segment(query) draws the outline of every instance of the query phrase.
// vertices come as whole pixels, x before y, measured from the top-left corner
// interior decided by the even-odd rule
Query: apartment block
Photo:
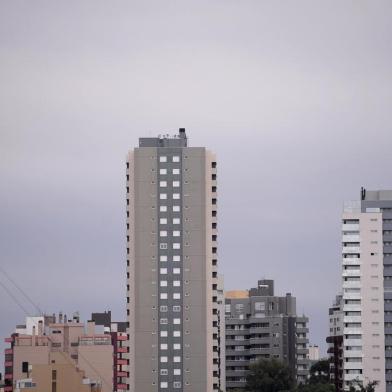
[[[95,323],[95,326],[101,326],[104,328],[103,332],[110,335],[113,348],[113,391],[116,392],[128,390],[127,380],[129,376],[128,371],[128,361],[127,357],[128,349],[128,345],[127,322],[112,321],[111,315],[111,311],[107,311],[102,313],[92,313],[91,317],[91,321]]]
[[[10,392],[14,390],[34,389],[38,391],[47,390],[57,392],[61,390],[66,391],[62,386],[72,379],[76,390],[85,391],[89,390],[94,391],[113,392],[113,347],[110,335],[96,332],[94,322],[88,322],[86,326],[80,322],[77,315],[70,319],[60,313],[59,317],[49,316],[27,317],[26,324],[17,326],[15,332],[5,341],[11,345],[5,352],[5,392]],[[79,381],[84,385],[77,388]],[[46,389],[46,385],[51,385],[51,389]]]
[[[138,147],[128,153],[126,175],[127,249],[127,311],[129,327],[129,383],[131,392],[171,391],[198,392],[210,392],[222,389],[224,370],[220,369],[224,361],[220,361],[219,298],[217,230],[217,162],[214,154],[203,147],[189,147],[185,129],[180,128],[178,135],[140,138]]]
[[[358,380],[366,384],[371,381],[378,381],[377,391],[392,391],[392,190],[386,190],[368,191],[362,187],[359,201],[346,203],[342,219],[342,242],[343,270],[342,274],[343,294],[344,332],[343,342],[344,348],[344,388],[348,388],[351,381]]]
[[[257,287],[249,290],[226,291],[225,307],[226,325],[226,387],[227,391],[245,387],[247,374],[249,365],[260,359],[277,359],[288,365],[296,375],[298,383],[305,382],[309,372],[308,347],[308,317],[296,315],[296,299],[291,294],[281,297],[274,295],[274,280],[263,280],[258,281]]]
[[[343,308],[343,300],[342,295],[337,295],[333,304],[329,309],[329,335],[326,340],[328,344],[328,350],[327,350],[330,363],[330,372],[331,382],[334,383],[336,392],[343,392],[343,335],[344,325],[343,321],[344,317]]]

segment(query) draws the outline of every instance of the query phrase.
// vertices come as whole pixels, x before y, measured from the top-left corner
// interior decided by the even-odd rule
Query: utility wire
[[[27,310],[24,307],[13,294],[4,283],[0,281],[0,284],[6,292],[14,301],[22,310],[25,314],[28,314]]]
[[[22,305],[5,284],[4,285],[0,280],[0,284],[7,293],[14,301],[23,311],[28,318],[30,315],[26,308]],[[39,308],[29,296],[14,282],[12,280],[4,270],[0,266],[0,270],[13,284],[34,307],[39,310]],[[113,388],[113,384],[108,382],[84,356],[80,353],[78,353],[80,357],[82,357],[90,367],[101,379],[111,390]],[[70,364],[74,366],[75,364],[70,357],[66,355],[63,351],[58,351]],[[45,335],[50,342],[54,343],[50,336]],[[43,313],[40,311],[41,315]]]
[[[20,286],[8,275],[4,269],[0,266],[0,272],[2,272],[5,277],[13,284],[28,302],[37,310],[40,315],[43,315],[43,313],[41,309],[34,303]]]

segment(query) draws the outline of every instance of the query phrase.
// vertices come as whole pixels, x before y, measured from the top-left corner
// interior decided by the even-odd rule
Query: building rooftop
[[[160,135],[157,137],[147,137],[139,138],[139,147],[187,147],[187,142],[188,140],[186,135],[185,128],[179,128],[179,132],[178,135],[174,135],[170,136],[169,134],[164,135]]]
[[[368,201],[391,201],[392,199],[392,190],[366,190],[365,188],[361,188],[361,200]]]
[[[233,291],[229,291],[225,292],[225,298],[230,299],[241,299],[248,298],[249,296],[249,292],[246,290],[231,290]]]

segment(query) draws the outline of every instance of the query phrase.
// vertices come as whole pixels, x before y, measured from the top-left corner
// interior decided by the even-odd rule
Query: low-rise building
[[[80,387],[80,392],[85,390],[108,392],[113,392],[113,357],[114,353],[111,336],[97,331],[94,322],[90,321],[85,325],[80,322],[77,315],[70,319],[60,313],[59,317],[51,316],[27,317],[25,325],[17,326],[15,332],[5,341],[11,345],[5,351],[5,385],[4,392],[11,392],[18,389],[23,390],[27,389],[46,390],[43,386],[50,382],[51,373],[55,371],[58,376],[68,374],[76,384],[81,380],[84,387]],[[57,378],[56,383],[57,392],[61,391],[62,378]]]

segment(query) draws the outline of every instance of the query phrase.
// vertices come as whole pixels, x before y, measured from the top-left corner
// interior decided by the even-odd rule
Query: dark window
[[[52,379],[53,381],[57,380],[57,371],[56,370],[52,370]]]

